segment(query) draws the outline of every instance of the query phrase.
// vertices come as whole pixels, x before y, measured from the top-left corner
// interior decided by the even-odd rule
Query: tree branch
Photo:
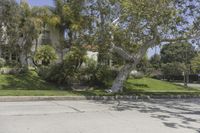
[[[196,39],[200,38],[200,32],[198,33],[195,34],[197,35],[191,34],[185,35],[185,37],[181,37],[173,38],[169,39],[171,38],[164,38],[159,41],[162,42],[166,42],[173,43],[179,41],[186,41],[192,39]]]
[[[127,61],[129,61],[134,62],[135,60],[134,56],[133,56],[129,53],[123,49],[119,47],[116,46],[112,43],[111,51],[114,52],[115,52],[121,56],[121,57]]]
[[[189,39],[186,37],[178,37],[176,38],[170,38],[172,39],[168,38],[165,38],[160,40],[160,42],[164,42],[173,43],[179,41],[185,41]]]
[[[149,40],[148,39],[145,43],[144,41],[144,45],[142,45],[138,51],[138,53],[137,53],[135,58],[138,59],[135,61],[139,62],[141,59],[142,58],[143,58],[145,54],[146,54],[148,49],[156,45],[156,41],[160,39],[160,37],[158,31],[157,26],[153,26],[155,27],[152,29],[153,34],[153,38]]]

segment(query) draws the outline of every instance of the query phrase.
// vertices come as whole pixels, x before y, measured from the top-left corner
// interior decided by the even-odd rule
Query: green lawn
[[[41,79],[40,78],[34,71],[32,71],[26,74],[12,75],[0,75],[0,90],[31,90],[53,90],[58,89],[55,85],[48,83]]]
[[[78,96],[82,95],[86,96],[107,95],[103,90],[99,90],[77,91],[73,91],[65,87],[61,87],[57,85],[49,83],[41,79],[36,73],[32,71],[27,74],[15,75],[0,75],[0,96]],[[200,90],[193,89],[191,88],[185,88],[185,87],[166,82],[153,79],[149,78],[145,78],[141,79],[129,79],[126,84],[125,94],[172,94],[170,93],[177,94],[200,94]]]
[[[134,93],[149,94],[147,93],[154,94],[187,94],[198,94],[196,93],[200,94],[200,90],[192,88],[187,88],[183,86],[179,85],[176,85],[172,83],[149,78],[144,78],[140,79],[129,79],[126,84],[126,89],[124,90],[128,93]]]
[[[61,86],[63,87],[61,87],[57,85],[49,83],[43,80],[33,71],[27,74],[13,75],[0,75],[0,96],[67,96],[86,95],[105,95],[105,93],[103,90],[99,90],[77,91],[71,91],[69,88]]]
[[[58,90],[0,90],[0,96],[92,96],[107,95],[106,93],[101,90],[87,91],[70,91],[64,90],[66,91]]]

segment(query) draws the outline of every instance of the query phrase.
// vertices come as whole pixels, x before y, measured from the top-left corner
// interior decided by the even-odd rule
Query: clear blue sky
[[[53,6],[53,0],[27,0],[31,6]],[[158,47],[159,48],[154,49],[156,48],[150,49],[149,49],[148,53],[148,57],[150,57],[156,53],[154,52],[159,53],[160,52],[160,48]],[[16,0],[18,2],[21,0]]]
[[[26,0],[28,1],[30,5],[35,6],[46,6],[44,5],[52,6],[53,4],[53,0]],[[16,0],[18,2],[21,0]]]
[[[150,57],[154,55],[155,53],[159,54],[160,52],[160,47],[158,45],[157,47],[149,49],[148,52],[148,57]]]

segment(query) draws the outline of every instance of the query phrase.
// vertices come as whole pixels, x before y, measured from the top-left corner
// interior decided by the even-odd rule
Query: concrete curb
[[[192,99],[199,98],[200,100],[200,95],[177,95],[161,96],[157,95],[149,96],[143,95],[145,96],[122,96],[118,95],[120,96],[1,96],[0,98],[0,102],[17,102],[34,101],[54,101],[71,100],[104,100],[135,100],[142,99],[146,100],[151,99]]]
[[[49,101],[58,100],[56,101],[62,100],[60,101],[65,100],[87,100],[86,97],[82,96],[1,96],[0,98],[0,102],[16,102],[31,101]]]

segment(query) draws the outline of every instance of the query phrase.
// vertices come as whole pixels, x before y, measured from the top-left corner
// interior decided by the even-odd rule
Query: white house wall
[[[91,59],[92,59],[97,62],[98,60],[98,52],[87,51],[87,57]]]

